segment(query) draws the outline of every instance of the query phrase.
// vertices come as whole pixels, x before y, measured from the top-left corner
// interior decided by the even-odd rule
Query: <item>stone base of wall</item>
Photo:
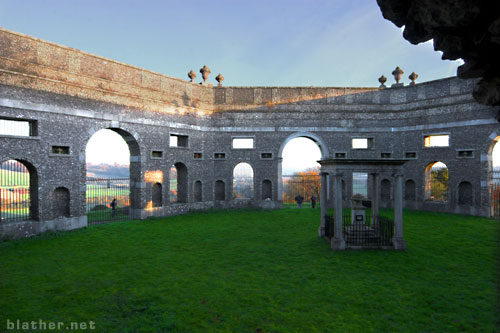
[[[29,237],[48,231],[64,231],[87,227],[87,216],[81,216],[79,217],[64,217],[46,221],[31,221],[33,220],[7,223],[0,225],[0,240],[24,238]]]

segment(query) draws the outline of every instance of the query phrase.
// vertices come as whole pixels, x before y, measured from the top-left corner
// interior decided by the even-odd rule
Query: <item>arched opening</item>
[[[384,203],[386,205],[390,203],[391,199],[391,181],[388,179],[383,179],[381,183],[380,192],[380,196],[382,203]]]
[[[318,160],[328,157],[328,150],[322,139],[314,133],[295,133],[288,137],[281,146],[279,152],[281,159],[278,163],[278,175],[279,179],[278,196],[282,201],[284,205],[295,206],[295,198],[299,196],[303,197],[305,204],[309,204],[312,196],[319,202],[321,190],[321,183]]]
[[[272,184],[271,180],[267,179],[264,179],[262,183],[261,196],[262,200],[272,200]]]
[[[441,162],[433,162],[428,165],[425,170],[425,199],[431,201],[445,202],[448,201],[449,191],[449,175],[447,166]]]
[[[154,183],[152,187],[152,206],[155,207],[162,207],[163,203],[163,195],[162,184],[158,182],[156,183]]]
[[[194,182],[194,201],[197,202],[201,202],[202,200],[202,182],[198,180]]]
[[[0,163],[0,209],[1,222],[8,222],[28,220],[31,219],[38,220],[38,178],[36,170],[32,165],[24,161],[10,159]]]
[[[142,208],[139,193],[140,187],[131,187],[130,184],[139,184],[141,179],[140,151],[138,143],[132,134],[119,128],[99,130],[92,135],[87,144],[85,153],[86,157],[86,195],[88,224],[93,224],[102,221],[131,218],[131,208]]]
[[[214,191],[214,200],[219,201],[224,201],[225,199],[225,185],[224,181],[220,180],[218,180],[215,182]]]
[[[458,204],[461,205],[472,205],[473,203],[473,192],[472,185],[470,182],[466,181],[462,181],[459,185],[458,190]]]
[[[410,179],[405,182],[405,188],[404,199],[407,201],[415,201],[416,199],[416,186],[414,181]]]
[[[489,181],[490,203],[490,212],[491,216],[496,218],[500,217],[500,144],[497,143],[500,141],[500,136],[497,136],[492,142],[490,146],[489,153],[490,170],[489,171]]]
[[[178,162],[171,166],[170,171],[170,203],[186,203],[188,198],[188,171],[186,166],[182,163]]]
[[[58,187],[53,191],[52,198],[52,206],[53,218],[64,217],[70,217],[70,193],[68,189],[64,187]]]
[[[247,163],[243,162],[236,165],[233,170],[233,199],[252,199],[254,190],[254,174],[252,166]]]

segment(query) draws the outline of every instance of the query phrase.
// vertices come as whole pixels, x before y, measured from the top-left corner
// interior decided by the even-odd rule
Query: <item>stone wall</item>
[[[489,216],[488,173],[491,169],[491,150],[494,140],[500,133],[494,108],[476,104],[471,94],[475,81],[452,78],[403,87],[382,89],[372,88],[244,87],[207,87],[172,78],[1,29],[0,34],[0,118],[33,121],[37,130],[29,137],[0,135],[0,161],[15,159],[22,161],[33,170],[37,183],[32,192],[32,221],[0,224],[2,238],[27,236],[48,230],[78,228],[86,225],[85,208],[85,151],[88,140],[98,130],[108,128],[120,134],[128,144],[131,152],[131,186],[134,217],[165,216],[201,209],[248,207],[278,208],[281,201],[281,154],[286,143],[294,137],[309,137],[319,145],[324,158],[344,154],[349,158],[381,158],[382,154],[390,153],[392,158],[406,158],[405,152],[417,153],[405,166],[405,180],[414,180],[416,188],[416,201],[406,202],[409,208]],[[448,202],[429,202],[424,197],[424,176],[426,166],[439,160],[448,166],[450,175],[450,197]],[[239,162],[248,162],[254,169],[254,197],[250,200],[232,200],[232,172]],[[170,204],[169,199],[169,171],[171,166],[179,163],[187,168],[186,202]],[[69,216],[54,216],[54,204],[50,199],[58,188],[68,189],[70,199]],[[424,136],[434,134],[449,134],[450,147],[424,148]],[[473,189],[473,205],[458,205],[458,186],[463,181],[471,182]],[[234,137],[254,137],[254,149],[232,149],[231,142]],[[169,134],[187,135],[189,144],[185,147],[169,147]],[[373,140],[372,148],[366,150],[352,149],[351,140],[360,137]],[[158,182],[162,184],[162,207],[152,207],[153,185]],[[263,200],[261,191],[264,181],[272,183],[272,200]],[[225,200],[215,200],[216,181],[224,181]],[[51,154],[52,145],[69,146],[69,155]],[[195,201],[194,188],[196,181],[201,182],[201,202]],[[472,157],[460,157],[457,150],[472,150]],[[163,151],[162,158],[154,158],[151,151]],[[214,159],[214,153],[225,153],[224,159]],[[194,153],[202,153],[202,159],[194,159]],[[350,180],[346,179],[346,189],[350,192]]]

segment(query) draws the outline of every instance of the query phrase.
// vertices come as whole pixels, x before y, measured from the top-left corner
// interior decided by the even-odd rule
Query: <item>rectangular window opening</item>
[[[416,159],[417,157],[417,153],[415,152],[405,152],[405,158],[408,159]]]
[[[273,157],[273,153],[261,153],[261,159],[272,159]]]
[[[151,156],[153,158],[157,159],[161,159],[163,156],[163,151],[152,151]]]
[[[194,159],[201,159],[203,158],[203,154],[200,152],[195,152],[193,155]]]
[[[254,138],[248,137],[244,138],[233,138],[232,141],[232,148],[235,149],[253,149],[254,147]]]
[[[373,147],[373,138],[352,138],[352,148],[355,149],[369,149]]]
[[[188,137],[187,135],[171,134],[170,135],[170,147],[188,147]]]
[[[430,136],[425,136],[424,141],[424,146],[427,147],[448,147],[449,145],[449,135],[428,135]]]
[[[214,159],[225,159],[226,156],[225,153],[214,153]]]
[[[36,129],[36,121],[21,120],[7,119],[0,119],[0,135],[21,136],[26,137],[33,136],[37,136]]]
[[[464,158],[472,158],[474,156],[473,151],[474,150],[458,150],[457,153],[457,157]]]
[[[51,154],[60,155],[69,155],[70,153],[70,147],[68,146],[51,146]]]
[[[335,153],[335,158],[346,158],[346,153],[344,152],[337,152],[339,153]]]
[[[390,158],[392,157],[392,153],[381,153],[381,158]]]

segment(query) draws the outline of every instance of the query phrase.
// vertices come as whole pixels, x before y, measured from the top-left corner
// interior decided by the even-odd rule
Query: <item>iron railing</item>
[[[22,163],[15,160],[8,160],[0,164],[0,212],[1,221],[4,222],[21,221],[30,219],[30,176],[28,170]]]
[[[344,214],[342,217],[342,223],[343,237],[347,246],[352,247],[361,246],[370,247],[391,246],[394,233],[394,221],[386,217],[380,215],[373,217],[369,214],[367,214],[364,223],[353,221],[350,214]],[[325,236],[330,239],[334,236],[334,217],[327,215],[325,217]]]
[[[86,185],[87,220],[89,225],[102,223],[117,220],[130,219],[131,215],[130,206],[130,178],[86,178]],[[112,204],[113,199],[116,199],[116,204]]]
[[[496,171],[494,171],[490,173],[490,183],[489,190],[490,194],[491,210],[491,216],[495,218],[500,218],[500,172]]]

